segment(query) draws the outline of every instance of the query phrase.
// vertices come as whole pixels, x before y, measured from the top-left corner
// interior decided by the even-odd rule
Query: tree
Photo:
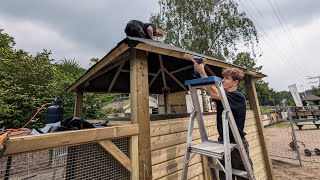
[[[233,64],[243,67],[249,70],[257,72],[261,70],[262,68],[262,66],[256,66],[256,60],[252,58],[248,52],[241,52],[239,53],[238,53],[234,61],[233,60]],[[269,89],[269,85],[268,83],[263,81],[264,80],[258,80],[256,83],[256,87],[257,95],[261,105],[266,105],[266,103],[272,101],[271,96],[271,90]],[[239,90],[240,91],[246,94],[246,91],[243,83],[241,83],[238,88]]]
[[[160,13],[153,15],[150,19],[150,21],[166,30],[164,38],[164,42],[176,46],[192,51],[223,59],[234,58],[238,42],[242,42],[251,49],[254,55],[255,44],[258,43],[257,31],[252,21],[248,18],[244,12],[239,12],[237,2],[230,0],[201,0],[160,0]]]
[[[85,69],[81,68],[78,62],[74,59],[64,59],[55,64],[51,58],[50,59],[51,52],[46,50],[33,56],[22,50],[18,50],[14,49],[15,42],[13,37],[12,37],[0,30],[0,127],[13,128],[20,128],[29,120],[40,106],[46,102],[52,102],[57,97],[62,99],[64,110],[64,116],[65,118],[73,116],[74,101],[74,94],[65,92],[67,87],[68,87],[85,72]],[[101,108],[104,104],[113,99],[113,95],[84,94],[84,118],[94,118],[104,116],[105,112]],[[42,120],[37,124],[30,124],[29,128],[35,126],[42,127],[46,123]],[[46,111],[42,111],[38,117],[44,117]]]

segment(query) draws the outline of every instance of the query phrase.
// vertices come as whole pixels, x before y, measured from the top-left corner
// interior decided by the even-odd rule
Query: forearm
[[[147,30],[147,32],[150,38],[154,40],[155,40],[155,37],[153,35],[153,30],[150,26]]]
[[[220,95],[217,88],[214,86],[209,86],[205,88],[206,91],[212,99],[220,100]],[[202,78],[208,77],[206,73],[204,72],[206,71],[202,71],[199,73]]]

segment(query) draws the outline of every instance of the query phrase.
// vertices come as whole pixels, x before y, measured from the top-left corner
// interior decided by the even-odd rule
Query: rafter
[[[125,63],[126,62],[122,62],[122,64],[120,64],[116,73],[113,78],[111,83],[110,84],[109,89],[108,87],[108,92],[110,92],[113,86],[121,71]]]

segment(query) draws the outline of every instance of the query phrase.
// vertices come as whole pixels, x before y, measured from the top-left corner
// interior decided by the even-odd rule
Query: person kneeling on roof
[[[163,36],[163,30],[150,23],[144,23],[138,20],[132,20],[127,23],[125,30],[126,35],[129,36],[141,38],[143,38],[155,40],[157,36],[158,37]]]

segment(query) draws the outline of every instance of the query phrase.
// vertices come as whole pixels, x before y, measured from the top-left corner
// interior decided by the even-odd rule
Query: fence
[[[293,121],[292,126],[295,133],[300,156],[303,167],[304,166],[320,167],[320,150],[317,156],[317,149],[320,149],[320,139],[318,138],[320,135],[320,130],[317,125],[320,121],[319,122],[320,115],[319,111],[315,110],[311,110],[306,107],[298,109],[295,107],[290,107],[290,110]],[[265,128],[266,135],[269,146],[271,158],[291,163],[299,164],[298,155],[294,145],[292,130],[290,121],[287,118],[285,121],[274,124],[269,126]]]
[[[97,129],[66,132],[38,135],[19,137],[15,137],[9,140],[7,144],[8,147],[5,156],[0,159],[0,179],[8,180],[45,179],[79,179],[83,180],[88,179],[114,179],[125,180],[130,179],[132,169],[135,169],[131,165],[129,144],[130,146],[130,136],[136,136],[138,133],[138,125],[127,125],[125,126],[113,127]],[[123,160],[127,158],[127,161]]]

